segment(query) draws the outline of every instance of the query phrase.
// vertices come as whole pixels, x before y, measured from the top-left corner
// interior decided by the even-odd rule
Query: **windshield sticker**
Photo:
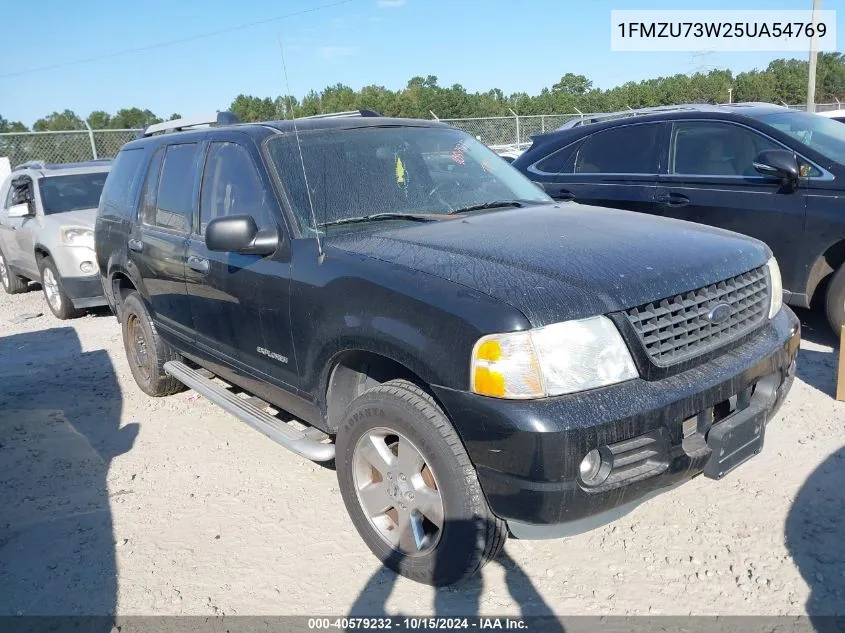
[[[403,188],[407,187],[406,172],[403,162],[401,158],[397,153],[395,163],[395,173],[396,181],[397,185]]]
[[[456,144],[452,151],[451,156],[452,161],[456,163],[461,165],[465,165],[465,156],[466,146],[463,140]]]

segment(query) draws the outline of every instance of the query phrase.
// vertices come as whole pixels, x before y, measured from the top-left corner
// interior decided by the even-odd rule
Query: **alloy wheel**
[[[59,287],[58,282],[51,268],[45,266],[42,276],[42,282],[45,295],[48,302],[52,309],[56,312],[60,312],[62,307],[62,300]]]
[[[434,473],[419,449],[404,435],[388,428],[373,428],[359,439],[353,452],[353,478],[360,506],[372,527],[387,544],[409,556],[419,556],[432,550],[439,541],[444,523],[444,506]]]

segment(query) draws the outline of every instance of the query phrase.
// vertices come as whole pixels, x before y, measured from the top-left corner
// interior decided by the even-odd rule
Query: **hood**
[[[91,209],[85,209],[52,214],[44,216],[45,220],[63,226],[61,227],[77,226],[94,229],[98,210],[96,207]]]
[[[728,231],[682,221],[637,213],[570,203],[471,214],[461,218],[328,237],[327,246],[375,258],[434,275],[490,295],[520,310],[534,326],[623,310],[708,285],[764,265],[771,253],[763,243]]]

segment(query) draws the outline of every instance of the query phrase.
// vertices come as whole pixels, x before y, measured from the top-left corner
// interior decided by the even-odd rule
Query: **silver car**
[[[0,188],[0,280],[5,291],[10,294],[27,291],[29,281],[39,281],[50,309],[57,318],[66,319],[80,316],[85,308],[107,305],[96,266],[93,232],[99,199],[112,161],[99,160],[82,163],[48,165],[39,161],[28,162],[15,168]]]

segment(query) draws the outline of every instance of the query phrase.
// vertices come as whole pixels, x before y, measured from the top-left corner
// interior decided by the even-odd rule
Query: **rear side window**
[[[574,173],[575,161],[578,151],[583,139],[556,151],[540,161],[536,165],[536,170],[548,174],[569,174]]]
[[[117,215],[130,217],[143,176],[144,152],[142,148],[123,150],[119,153],[114,162],[105,183],[100,201],[100,214],[105,215]]]
[[[193,212],[194,184],[200,145],[194,143],[168,146],[164,155],[153,217],[148,214],[145,218],[148,224],[165,229],[186,232],[189,226],[189,219]]]
[[[144,184],[143,196],[141,202],[140,219],[143,224],[154,225],[155,213],[156,194],[158,186],[161,164],[164,148],[159,148],[153,153]]]
[[[588,137],[578,150],[574,163],[574,173],[595,174],[654,174],[658,172],[657,146],[660,127],[660,123],[652,123],[617,127],[597,132]]]

